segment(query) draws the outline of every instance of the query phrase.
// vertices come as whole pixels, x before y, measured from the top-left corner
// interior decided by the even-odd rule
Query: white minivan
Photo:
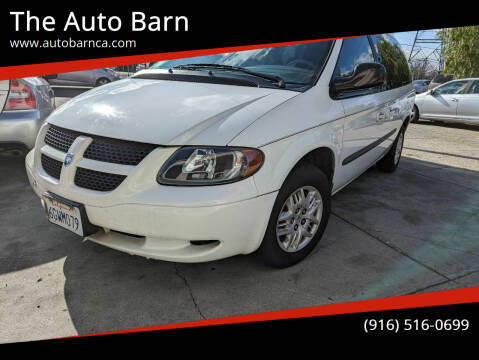
[[[33,188],[40,198],[50,221],[94,242],[135,255],[177,262],[200,262],[256,252],[267,264],[278,267],[291,266],[307,256],[319,241],[326,227],[331,210],[331,196],[375,164],[384,172],[393,172],[399,164],[405,131],[410,120],[415,94],[407,62],[398,43],[391,35],[384,34],[331,41],[321,41],[161,62],[128,78],[86,92],[60,107],[50,116],[38,135],[35,148],[26,156],[26,168]]]

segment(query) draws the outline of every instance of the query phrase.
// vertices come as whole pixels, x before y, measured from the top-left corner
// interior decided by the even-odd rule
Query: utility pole
[[[441,72],[444,68],[444,63],[443,44],[441,40],[437,38],[432,38],[429,31],[416,31],[415,37],[411,49],[409,53],[408,62],[411,67],[424,65],[428,67],[430,71]]]

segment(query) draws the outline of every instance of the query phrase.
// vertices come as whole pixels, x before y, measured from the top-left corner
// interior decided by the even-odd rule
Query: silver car
[[[413,83],[414,89],[415,87],[416,94],[422,93],[427,91],[428,90],[428,86],[431,81],[432,80],[414,80]]]
[[[465,123],[468,124],[479,125],[479,78],[471,78],[467,79],[460,79],[447,82],[427,92],[416,95],[413,118],[412,121],[416,121],[420,118],[430,120]]]
[[[53,110],[55,106],[54,98],[54,94],[48,82],[42,78],[37,77],[18,79],[10,81],[0,81],[0,149],[25,147],[29,149],[33,148],[35,143],[36,137],[39,129],[45,119]]]
[[[52,85],[60,85],[83,86],[100,86],[120,79],[119,74],[115,70],[108,68],[103,69],[99,69],[80,71],[66,73],[62,73],[58,74],[53,78],[47,78],[48,82]]]

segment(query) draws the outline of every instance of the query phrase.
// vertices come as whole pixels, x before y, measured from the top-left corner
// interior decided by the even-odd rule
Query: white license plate
[[[75,233],[78,235],[83,236],[83,228],[82,224],[81,219],[80,209],[74,206],[71,206],[60,201],[51,198],[46,196],[42,196],[45,204],[47,216],[49,221]]]

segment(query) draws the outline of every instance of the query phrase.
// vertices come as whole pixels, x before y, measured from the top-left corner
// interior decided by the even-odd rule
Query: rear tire
[[[298,165],[288,176],[278,194],[273,208],[262,244],[258,250],[258,254],[262,261],[272,267],[282,268],[294,265],[306,257],[314,248],[321,238],[328,222],[331,209],[331,188],[328,179],[320,169],[308,163]]]
[[[402,153],[405,131],[406,127],[404,125],[400,130],[396,139],[388,152],[377,164],[378,168],[383,172],[390,173],[394,172],[399,164]]]

